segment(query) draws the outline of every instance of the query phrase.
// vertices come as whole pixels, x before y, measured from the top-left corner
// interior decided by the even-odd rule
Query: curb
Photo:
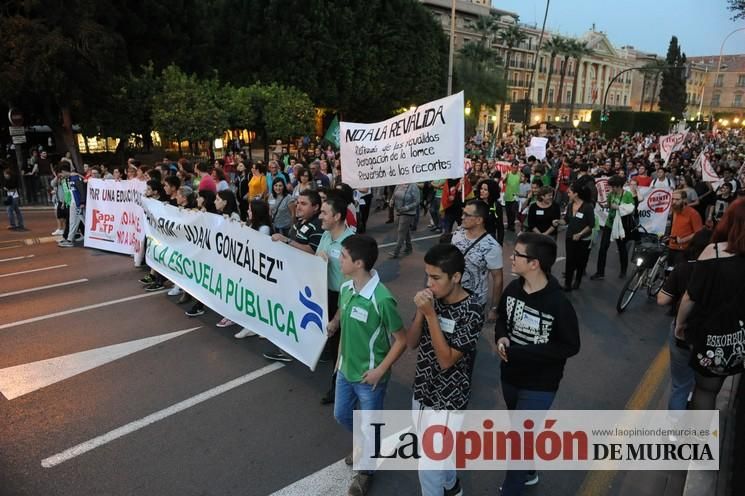
[[[26,206],[20,207],[20,208],[22,212],[27,211],[31,212],[42,211],[54,211],[55,207],[51,205],[47,206]]]
[[[45,236],[47,237],[32,238],[4,241],[0,242],[1,248],[0,249],[16,248],[17,247],[38,245],[47,243],[56,242],[62,239],[61,236]]]

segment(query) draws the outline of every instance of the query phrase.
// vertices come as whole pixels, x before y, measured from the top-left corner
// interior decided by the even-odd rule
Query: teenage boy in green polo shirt
[[[329,324],[329,332],[333,333],[341,325],[341,340],[338,359],[334,414],[335,419],[349,431],[353,431],[353,412],[357,403],[362,412],[373,410],[382,410],[390,369],[407,347],[404,329],[395,298],[381,282],[377,273],[373,268],[378,256],[377,241],[365,235],[353,235],[342,241],[341,272],[349,279],[341,285],[339,297],[339,311]],[[366,496],[372,481],[372,471],[361,471],[355,475],[347,494],[351,496]],[[350,465],[354,462],[351,455],[344,460]]]

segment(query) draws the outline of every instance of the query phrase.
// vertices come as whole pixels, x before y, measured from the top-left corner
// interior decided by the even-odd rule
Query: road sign
[[[20,135],[22,136],[12,136],[12,143],[15,144],[23,144],[27,143],[26,136],[24,135]]]
[[[25,135],[25,128],[22,126],[9,126],[9,134],[12,136],[18,136]]]
[[[13,126],[23,126],[24,122],[23,115],[19,110],[10,108],[8,115],[9,123]]]

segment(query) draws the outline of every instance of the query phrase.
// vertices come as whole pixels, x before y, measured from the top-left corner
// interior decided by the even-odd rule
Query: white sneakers
[[[57,229],[50,234],[54,236],[58,235],[62,235],[64,232],[65,231],[61,229]]]
[[[258,335],[257,333],[247,328],[244,328],[233,336],[237,339],[242,339],[248,337],[253,337]]]
[[[216,325],[216,327],[221,328],[222,328],[228,327],[233,325],[235,324],[231,320],[226,318],[222,318]]]
[[[174,285],[167,293],[168,296],[177,296],[181,294],[182,292],[181,288],[177,287],[179,286]]]

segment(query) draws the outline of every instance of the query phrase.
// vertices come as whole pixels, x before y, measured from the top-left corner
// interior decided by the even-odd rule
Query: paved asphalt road
[[[259,338],[234,340],[236,328],[216,329],[219,316],[209,312],[196,320],[185,317],[183,308],[164,294],[145,295],[138,280],[143,274],[124,256],[79,248],[59,249],[54,242],[21,247],[14,239],[48,236],[54,227],[51,211],[27,212],[28,233],[0,233],[0,383],[11,367],[198,327],[191,331],[81,373],[39,389],[0,395],[0,496],[155,495],[159,496],[222,495],[262,496],[275,494],[312,496],[344,494],[351,472],[339,462],[350,450],[351,438],[333,419],[331,407],[318,404],[329,383],[331,364],[320,364],[315,374],[296,362],[274,369],[261,355],[272,346]],[[669,320],[664,311],[639,296],[623,316],[617,316],[614,304],[622,282],[615,277],[618,260],[612,247],[605,282],[585,281],[581,290],[570,294],[581,323],[582,350],[570,360],[554,407],[572,409],[662,408],[668,384],[664,348]],[[576,495],[662,494],[675,484],[676,474],[585,472],[542,472],[540,484],[525,491],[525,495]],[[387,260],[385,247],[377,266],[382,278],[397,297],[405,320],[414,315],[413,296],[424,279],[422,255],[435,239],[416,241],[414,254],[400,260]],[[502,409],[498,360],[491,352],[492,327],[487,325],[480,343],[474,379],[473,409]],[[386,399],[386,408],[404,409],[410,406],[415,354],[408,351],[395,366]],[[418,495],[416,473],[388,472],[378,474],[371,495]],[[503,473],[472,472],[460,474],[466,495],[494,495]],[[383,244],[394,240],[383,214],[372,215],[370,232]],[[88,361],[89,355],[48,363],[48,372]],[[98,439],[101,445],[84,452],[65,452],[70,448]],[[216,395],[197,403],[193,396],[210,390]],[[514,240],[509,233],[505,245],[505,265]],[[54,314],[93,305],[90,309],[48,317]],[[243,383],[212,390],[240,377]],[[184,408],[177,412],[167,409],[175,404]],[[553,272],[560,273],[564,262],[559,262]],[[415,237],[431,235],[420,230]]]

